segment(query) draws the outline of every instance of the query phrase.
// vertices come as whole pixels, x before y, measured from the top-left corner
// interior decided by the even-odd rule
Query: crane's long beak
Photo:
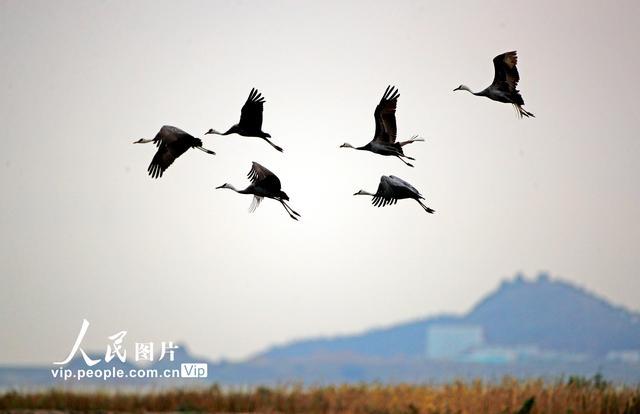
[[[224,183],[223,185],[221,185],[217,187],[214,188],[217,189],[225,188],[225,187]]]
[[[462,88],[458,87],[453,90],[454,91],[456,91],[461,89]]]

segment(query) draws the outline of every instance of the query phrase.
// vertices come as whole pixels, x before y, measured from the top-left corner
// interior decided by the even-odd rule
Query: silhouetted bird
[[[535,117],[533,114],[523,109],[524,102],[522,97],[516,88],[520,78],[517,68],[517,55],[516,51],[512,51],[496,56],[493,61],[495,72],[493,83],[485,89],[479,92],[474,92],[465,85],[461,85],[453,91],[464,90],[478,96],[484,96],[495,101],[513,104],[520,118],[525,117]]]
[[[393,175],[391,176],[382,176],[377,190],[375,194],[362,190],[358,191],[354,195],[367,195],[372,196],[372,204],[377,207],[385,206],[391,204],[395,204],[400,199],[415,199],[425,211],[432,214],[436,211],[424,205],[420,200],[424,198],[417,189],[407,182]]]
[[[289,201],[288,195],[281,190],[281,183],[278,177],[266,168],[256,162],[253,162],[251,171],[247,175],[251,182],[251,184],[243,190],[238,190],[232,185],[227,183],[215,188],[227,188],[241,194],[250,194],[255,195],[249,208],[249,212],[253,212],[260,204],[263,198],[270,198],[280,202],[292,219],[297,220],[300,214],[294,211],[285,201]]]
[[[206,153],[216,155],[213,151],[203,148],[201,139],[195,137],[176,127],[164,125],[153,139],[139,139],[133,143],[155,143],[158,149],[148,168],[148,172],[151,177],[156,178],[162,177],[164,172],[176,159],[190,148],[196,148]]]
[[[535,401],[535,397],[529,397],[531,398],[527,399],[520,409],[514,414],[529,414],[531,411],[534,405]]]
[[[266,99],[253,87],[248,98],[241,110],[241,115],[239,123],[233,126],[224,133],[219,132],[213,129],[209,129],[205,134],[229,135],[235,133],[243,136],[258,137],[263,139],[278,151],[282,152],[284,150],[269,140],[271,135],[262,131],[263,113],[263,106]]]
[[[397,157],[407,165],[413,167],[413,165],[405,161],[403,158],[413,160],[415,159],[404,155],[402,147],[408,144],[418,141],[424,141],[424,139],[414,136],[409,140],[402,142],[396,142],[397,132],[397,128],[395,114],[398,99],[400,95],[395,87],[388,86],[384,94],[374,112],[374,116],[376,127],[373,139],[366,145],[359,147],[354,147],[348,143],[341,144],[341,148],[350,148],[368,151],[381,155]]]

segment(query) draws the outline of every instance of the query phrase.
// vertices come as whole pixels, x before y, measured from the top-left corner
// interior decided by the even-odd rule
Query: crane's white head
[[[340,147],[341,148],[354,148],[351,144],[347,143],[343,143]]]
[[[455,91],[462,90],[470,92],[472,92],[470,88],[465,85],[461,85],[459,86],[452,91]]]

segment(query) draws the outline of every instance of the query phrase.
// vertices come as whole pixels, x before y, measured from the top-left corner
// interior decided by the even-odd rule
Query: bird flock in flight
[[[356,148],[347,142],[339,147],[366,151],[385,156],[396,157],[409,167],[414,166],[406,160],[413,161],[415,159],[404,154],[403,147],[409,144],[425,140],[417,136],[401,142],[397,142],[397,128],[395,115],[399,93],[397,88],[388,85],[374,112],[375,130],[373,139],[365,145]],[[463,90],[477,96],[483,96],[495,101],[512,104],[520,118],[535,116],[523,108],[524,102],[522,96],[516,88],[519,81],[519,74],[517,68],[517,55],[514,50],[497,56],[493,60],[495,74],[492,84],[480,92],[474,92],[463,84],[453,90]],[[169,166],[180,156],[192,147],[215,156],[214,151],[204,148],[201,140],[176,127],[164,125],[153,139],[139,139],[133,143],[156,143],[157,150],[148,168],[149,175],[153,178],[160,178]],[[241,194],[249,194],[254,196],[249,211],[254,212],[264,198],[270,198],[280,203],[291,218],[297,220],[301,216],[288,205],[289,197],[282,189],[280,180],[273,172],[254,161],[248,176],[250,183],[245,189],[239,190],[229,183],[222,184],[216,189],[229,189]],[[229,135],[236,134],[243,136],[261,138],[279,152],[283,152],[282,148],[271,141],[271,134],[262,131],[263,111],[265,99],[254,87],[242,108],[239,122],[223,133],[210,128],[205,134]],[[414,199],[428,214],[436,212],[423,203],[424,198],[416,188],[407,182],[393,175],[387,176],[382,175],[376,193],[361,190],[353,194],[372,196],[372,205],[379,207],[397,203],[401,199]]]

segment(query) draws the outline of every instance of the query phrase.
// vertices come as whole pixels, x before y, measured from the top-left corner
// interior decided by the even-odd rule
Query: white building
[[[482,326],[474,325],[442,324],[432,326],[427,329],[426,338],[426,357],[432,359],[456,359],[467,350],[479,347],[484,344],[484,338]]]
[[[606,356],[606,360],[612,361],[635,364],[640,363],[640,350],[621,350],[617,351],[610,351]]]

